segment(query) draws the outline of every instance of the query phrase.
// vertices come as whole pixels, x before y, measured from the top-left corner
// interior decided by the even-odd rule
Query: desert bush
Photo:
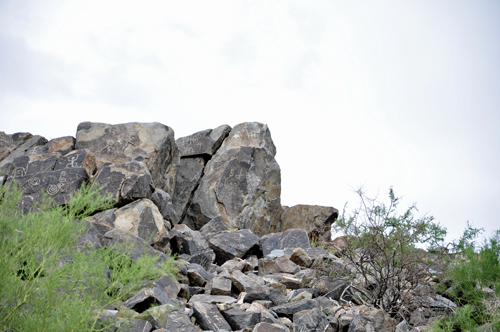
[[[17,208],[23,194],[12,181],[0,187],[0,331],[102,331],[107,329],[110,322],[106,323],[101,317],[106,307],[124,300],[144,283],[172,271],[172,261],[168,261],[159,266],[155,257],[144,257],[133,263],[125,254],[107,248],[95,249],[88,247],[78,248],[76,244],[79,236],[86,231],[87,222],[79,221],[97,211],[109,208],[113,203],[101,196],[97,187],[85,185],[72,198],[67,206],[54,206],[47,194],[36,204],[33,210],[24,214]]]
[[[500,230],[496,231],[490,239],[484,241],[478,249],[475,241],[483,230],[468,225],[462,237],[453,245],[456,256],[455,260],[450,264],[447,274],[448,281],[445,285],[441,285],[441,290],[445,295],[450,297],[461,306],[453,315],[441,319],[433,325],[433,331],[475,331],[480,325],[490,324],[495,331],[500,330]]]
[[[391,187],[388,193],[389,200],[388,204],[379,201],[368,197],[361,188],[356,191],[360,199],[360,206],[350,214],[346,215],[346,206],[341,216],[333,226],[332,232],[342,235],[344,244],[343,257],[352,267],[358,280],[364,286],[356,288],[363,294],[363,301],[380,308],[384,310],[393,316],[397,314],[408,315],[405,311],[410,293],[428,273],[428,267],[432,264],[426,251],[416,247],[421,243],[431,248],[442,246],[446,230],[433,220],[432,216],[415,217],[417,209],[414,203],[400,215],[397,209],[401,199],[396,197]]]

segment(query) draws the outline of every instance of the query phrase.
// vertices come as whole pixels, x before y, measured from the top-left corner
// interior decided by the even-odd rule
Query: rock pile
[[[322,249],[311,247],[310,238],[321,230],[328,229],[338,216],[338,210],[331,207],[301,205],[286,207],[281,205],[280,168],[275,159],[276,149],[267,126],[260,123],[243,123],[232,128],[225,125],[175,140],[173,129],[158,123],[133,123],[114,125],[86,122],[78,125],[76,137],[64,137],[51,140],[25,133],[8,135],[0,131],[0,184],[11,179],[17,180],[23,190],[22,210],[27,212],[45,191],[58,204],[65,204],[83,183],[90,180],[102,186],[102,192],[117,199],[114,208],[94,215],[88,219],[89,229],[81,238],[96,248],[105,247],[111,248],[120,243],[128,243],[130,248],[126,253],[133,261],[142,255],[155,255],[160,262],[169,254],[176,254],[179,267],[179,280],[166,276],[149,284],[142,290],[121,304],[108,310],[105,316],[125,331],[340,331],[409,331],[406,321],[399,323],[381,310],[363,305],[357,299],[346,275],[353,269],[342,260]],[[413,325],[424,325],[432,310],[445,310],[455,305],[424,291],[422,309],[415,316]],[[326,261],[338,267],[336,275],[324,273],[313,267]]]

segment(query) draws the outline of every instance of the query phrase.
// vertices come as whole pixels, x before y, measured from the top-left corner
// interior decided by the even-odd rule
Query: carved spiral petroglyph
[[[29,179],[28,183],[29,185],[35,187],[33,186],[38,186],[40,183],[40,179],[36,177],[32,177],[34,178]]]
[[[23,168],[17,168],[14,173],[14,176],[24,176],[25,174],[25,169]]]
[[[60,186],[58,185],[49,185],[47,189],[47,193],[50,195],[54,195],[58,193],[60,190]]]

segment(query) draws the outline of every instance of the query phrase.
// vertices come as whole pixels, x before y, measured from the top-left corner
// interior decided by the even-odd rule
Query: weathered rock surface
[[[174,131],[169,127],[159,123],[130,123],[114,125],[100,123],[84,122],[78,124],[75,149],[89,149],[96,157],[96,161],[98,168],[108,163],[117,165],[133,161],[141,161],[145,163],[154,182],[154,186],[164,190],[170,194],[173,194],[173,179],[176,171],[171,172],[175,164],[179,162],[179,157],[174,138]]]
[[[37,135],[33,136],[28,133],[19,133],[11,135],[0,135],[0,170],[5,169],[6,166],[13,162],[15,158],[19,156],[26,155],[28,150],[33,147],[38,146],[45,145],[48,141],[44,137]],[[30,154],[38,154],[35,150],[35,153]]]
[[[261,245],[264,257],[265,256],[269,255],[273,250],[278,249],[290,249],[292,250],[298,248],[307,249],[311,248],[310,242],[306,231],[302,229],[290,229],[283,232],[278,233],[274,233],[261,237]]]
[[[10,167],[7,167],[6,175],[11,176],[17,177],[22,176],[32,175],[36,173],[40,173],[53,171],[57,161],[61,157],[61,153],[47,153],[47,154],[27,156],[29,155],[23,155],[15,158],[10,165]]]
[[[208,269],[215,259],[215,254],[199,231],[194,231],[185,225],[181,224],[175,226],[171,231],[169,235],[170,237],[170,245],[173,254],[186,254],[192,256],[187,260],[190,262],[199,264],[205,268]]]
[[[209,129],[195,133],[189,136],[179,138],[176,141],[181,158],[184,157],[201,156],[205,155],[212,156],[220,146],[231,130],[231,127],[227,125],[223,125],[213,129]]]
[[[209,245],[215,253],[217,263],[221,265],[227,261],[236,257],[241,258],[248,254],[253,254],[257,253],[261,250],[258,245],[260,238],[248,230],[247,229],[226,233],[222,233],[215,236],[209,240]]]
[[[260,312],[252,312],[244,311],[236,309],[230,309],[221,313],[234,331],[243,329],[254,326],[260,322],[261,316]]]
[[[63,137],[57,138],[50,140],[47,144],[50,153],[55,152],[59,152],[63,156],[67,154],[71,151],[75,149],[75,146],[76,140],[74,137],[70,136],[67,136]]]
[[[275,149],[267,126],[256,123],[246,123],[235,126],[214,156],[205,167],[204,175],[194,195],[193,200],[186,213],[183,222],[192,228],[199,229],[217,215],[221,215],[223,222],[231,229],[249,229],[260,236],[277,230],[281,214],[280,193],[280,169],[274,157]]]
[[[244,298],[244,302],[251,303],[258,300],[265,300],[272,301],[274,305],[278,306],[287,302],[286,296],[278,290],[274,288],[270,287],[261,287],[248,292]]]
[[[330,325],[326,315],[318,308],[313,308],[315,309],[301,311],[293,315],[293,323],[292,327],[293,331],[323,332],[336,332]]]
[[[96,183],[102,187],[102,193],[120,201],[120,204],[126,204],[138,199],[145,198],[150,199],[154,191],[154,185],[152,179],[147,167],[143,162],[133,161],[122,164],[114,165],[106,165],[99,168],[94,178]]]
[[[193,305],[194,316],[198,324],[205,330],[219,331],[223,330],[232,331],[231,327],[228,323],[224,318],[215,305],[209,303],[199,302],[195,302]]]
[[[58,159],[54,169],[56,170],[70,168],[75,168],[80,167],[85,168],[89,177],[93,175],[96,167],[96,160],[94,155],[88,150],[75,150],[68,153],[62,157]]]
[[[332,207],[319,206],[315,205],[297,205],[284,209],[281,222],[281,231],[283,231],[294,228],[299,228],[305,230],[314,237],[321,237],[322,240],[330,240],[331,233],[330,232],[330,226],[338,217],[339,211]],[[327,232],[318,233],[318,228],[325,228]],[[316,231],[315,235],[311,233]]]
[[[396,327],[395,321],[387,315],[383,310],[367,308],[355,316],[351,323],[350,323],[348,332],[361,332],[370,331],[391,332],[395,331]]]
[[[185,214],[194,194],[194,191],[198,186],[202,176],[205,165],[204,159],[200,157],[195,158],[182,158],[176,173],[175,182],[175,187],[173,195],[173,206],[176,216],[178,216],[179,220],[183,220]]]

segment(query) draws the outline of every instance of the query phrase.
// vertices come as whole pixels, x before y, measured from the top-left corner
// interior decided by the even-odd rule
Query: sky
[[[403,196],[401,208],[416,203],[420,215],[431,215],[448,230],[448,241],[458,238],[469,220],[474,226],[484,228],[487,236],[500,227],[496,217],[500,199],[500,2],[495,0],[321,1],[147,1],[1,0],[0,5],[0,132],[31,132],[49,139],[76,134],[77,125],[84,121],[111,123],[142,122],[160,122],[174,129],[176,138],[221,125],[255,121],[268,124],[277,150],[276,158],[281,168],[283,205],[309,204],[331,206],[348,212],[359,205],[354,189],[362,186],[368,195],[386,201],[388,189],[392,185],[397,196]]]

